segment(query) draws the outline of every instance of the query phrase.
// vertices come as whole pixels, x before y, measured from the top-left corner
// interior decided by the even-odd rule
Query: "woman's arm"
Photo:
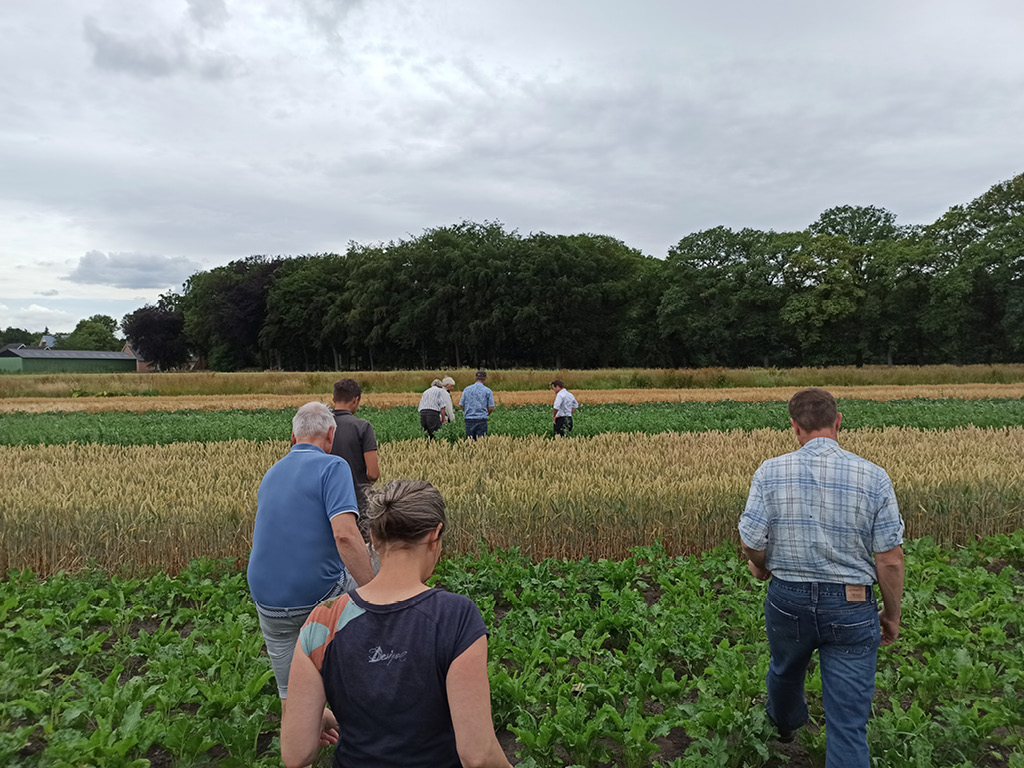
[[[451,663],[446,680],[446,686],[458,754],[464,768],[511,768],[497,740],[492,722],[489,683],[487,675],[487,636],[482,636]]]
[[[325,725],[324,716],[326,699],[322,679],[313,662],[302,649],[299,640],[294,651],[289,674],[288,698],[282,701],[283,712],[282,717],[281,746],[282,758],[286,768],[300,768],[311,765],[316,758],[321,744],[321,733]]]

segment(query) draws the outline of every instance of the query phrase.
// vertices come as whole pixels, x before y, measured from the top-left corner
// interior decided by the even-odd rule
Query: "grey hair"
[[[439,379],[435,379],[434,381],[433,379],[431,386],[434,387],[440,388],[443,386],[441,380]]]
[[[424,480],[402,479],[390,481],[383,488],[368,491],[368,508],[363,516],[363,522],[377,543],[382,545],[414,543],[446,521],[444,500],[437,488]]]
[[[328,431],[337,425],[330,409],[321,402],[309,402],[299,408],[292,421],[292,434],[297,438],[308,438],[326,435]]]

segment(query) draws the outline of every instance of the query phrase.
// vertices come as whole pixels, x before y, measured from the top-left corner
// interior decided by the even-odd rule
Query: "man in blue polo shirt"
[[[309,613],[320,602],[367,583],[374,575],[367,550],[357,524],[358,508],[350,467],[341,457],[330,455],[335,431],[335,417],[323,403],[312,402],[300,407],[292,422],[291,451],[268,471],[259,486],[252,550],[246,574],[283,704],[286,699],[289,669],[298,634]]]
[[[485,370],[477,370],[475,383],[464,390],[460,398],[458,406],[464,410],[466,438],[471,438],[475,441],[479,437],[488,435],[488,420],[495,407],[493,392],[483,382],[488,378]]]

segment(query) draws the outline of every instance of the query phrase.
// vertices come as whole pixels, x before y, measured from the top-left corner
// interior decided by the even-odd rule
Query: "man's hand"
[[[883,608],[879,615],[881,631],[881,645],[885,646],[893,643],[898,638],[902,597],[904,585],[904,555],[901,545],[888,551],[875,554],[878,582],[882,598]]]
[[[767,550],[758,550],[751,548],[741,537],[742,553],[741,557],[746,557],[748,561],[748,567],[752,575],[758,580],[765,581],[770,578],[771,572],[766,568]]]
[[[900,620],[898,616],[894,618],[886,615],[884,610],[880,612],[879,617],[881,632],[881,645],[886,646],[890,645],[899,637],[899,626]]]
[[[751,574],[757,579],[762,581],[766,581],[771,577],[771,572],[765,568],[757,565],[752,560],[748,560],[748,568]]]
[[[319,742],[321,747],[331,746],[336,744],[338,740],[338,723],[332,711],[325,706],[322,717],[321,730]]]

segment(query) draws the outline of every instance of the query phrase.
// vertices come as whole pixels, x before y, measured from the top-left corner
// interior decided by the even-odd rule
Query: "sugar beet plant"
[[[275,410],[268,409],[208,411],[199,410],[89,413],[81,412],[0,414],[0,445],[91,443],[114,445],[135,445],[238,440],[262,441],[287,440],[294,408]],[[585,404],[577,416],[575,436],[590,436],[606,433],[645,433],[722,431],[789,428],[785,403],[727,401],[710,402]],[[969,425],[992,428],[1024,425],[1024,399],[933,400],[920,398],[888,401],[848,400],[840,402],[846,429],[896,427],[946,430]],[[490,421],[490,434],[511,436],[546,435],[551,433],[551,408],[544,405],[498,406]],[[358,415],[372,422],[379,442],[424,439],[415,407],[361,408]],[[438,433],[444,441],[465,439],[461,418]]]
[[[534,563],[513,551],[442,560],[436,582],[474,598],[491,628],[489,667],[495,720],[515,760],[535,768],[566,766],[760,766],[780,761],[763,706],[767,653],[761,613],[764,585],[753,581],[730,548],[722,547],[702,557],[670,558],[657,546],[635,550],[625,561],[549,560]],[[39,581],[32,574],[12,572],[0,585],[0,764],[27,766],[277,766],[277,696],[242,572],[210,561],[194,563],[177,578],[121,579],[96,571]],[[880,652],[878,686],[868,734],[877,766],[1024,766],[1024,711],[1020,636],[1024,621],[1024,532],[953,551],[923,540],[908,546],[908,582],[902,634],[897,644]],[[819,674],[813,667],[809,679],[811,722],[799,738],[813,765],[823,760],[824,738]]]

